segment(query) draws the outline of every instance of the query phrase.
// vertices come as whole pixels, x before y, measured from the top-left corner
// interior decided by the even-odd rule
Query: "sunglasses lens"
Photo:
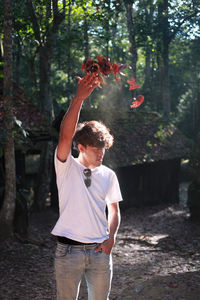
[[[91,170],[89,169],[84,169],[83,173],[86,177],[90,177],[91,175]]]
[[[91,179],[89,178],[87,178],[84,180],[86,187],[89,187],[91,184]]]
[[[91,175],[91,170],[89,169],[85,169],[84,168],[83,173],[86,178],[84,180],[86,187],[90,187],[91,183],[91,177],[90,179]]]

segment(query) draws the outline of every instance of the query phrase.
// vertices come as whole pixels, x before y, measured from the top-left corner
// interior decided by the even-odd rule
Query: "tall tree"
[[[31,0],[27,0],[27,7],[30,14],[31,19],[35,37],[39,45],[38,47],[39,59],[40,86],[39,93],[39,105],[41,112],[45,114],[49,122],[50,127],[53,117],[53,104],[50,86],[51,62],[54,43],[60,25],[63,21],[65,17],[65,7],[66,3],[63,1],[62,9],[60,12],[59,5],[59,0],[53,0],[46,2],[46,6],[41,2],[36,4]],[[52,159],[51,156],[51,150],[52,146],[51,143],[44,143],[42,147],[38,180],[35,190],[35,205],[38,210],[43,209],[45,205],[45,200],[47,199],[49,190],[49,186],[51,178],[51,167],[50,167]]]
[[[40,82],[39,99],[39,105],[40,109],[48,118],[51,123],[53,117],[52,112],[53,112],[52,99],[50,92],[50,69],[52,54],[54,43],[54,39],[58,31],[60,25],[64,19],[65,15],[65,6],[62,12],[58,9],[58,0],[47,1],[46,7],[42,7],[43,3],[39,9],[47,10],[45,15],[40,12],[38,12],[41,15],[38,15],[36,10],[34,6],[34,2],[31,0],[27,0],[27,5],[30,16],[32,22],[35,38],[39,44],[38,48],[39,58]]]
[[[5,189],[3,207],[0,213],[0,235],[8,237],[13,234],[13,221],[15,209],[16,191],[15,157],[14,143],[13,130],[14,121],[13,114],[13,73],[12,66],[13,62],[12,55],[12,0],[4,0],[4,58],[3,73],[4,77],[3,80],[4,84],[3,89],[4,116],[4,127],[6,134],[6,141],[4,147],[5,174]]]
[[[88,53],[90,53],[89,44],[89,37],[88,32],[89,28],[88,19],[86,6],[83,3],[82,9],[83,7],[84,15],[84,23],[83,27],[84,35],[84,41],[83,39],[84,45],[84,49],[85,55],[84,55],[86,60],[88,59],[90,54]]]
[[[196,0],[192,1],[186,1],[183,3],[179,3],[179,1],[159,0],[158,3],[158,24],[160,33],[160,37],[161,69],[162,91],[163,113],[164,117],[168,120],[170,120],[171,106],[170,86],[169,81],[169,53],[170,45],[173,40],[180,31],[185,24],[187,27],[188,22],[192,24],[193,18],[197,17],[199,13],[199,9],[198,4]]]
[[[162,62],[161,73],[162,83],[161,81],[162,87],[163,116],[169,121],[170,118],[171,106],[169,87],[169,47],[171,39],[170,37],[169,24],[169,17],[168,13],[169,5],[168,0],[163,0],[158,2],[158,17],[160,21],[161,35],[161,52]]]
[[[71,45],[70,41],[71,31],[71,15],[72,5],[71,0],[69,0],[68,6],[67,23],[67,34],[68,42],[68,46],[66,50],[66,58],[67,56],[66,63],[66,69],[68,77],[67,88],[67,96],[68,94],[68,90],[70,89],[71,75]]]
[[[138,56],[137,54],[136,35],[135,28],[135,24],[133,12],[133,5],[134,1],[130,0],[123,0],[126,12],[127,23],[127,27],[129,35],[130,47],[131,59],[131,63],[133,74],[133,75],[136,79],[137,63]]]
[[[144,20],[140,26],[142,25],[143,29],[144,27],[143,37],[145,45],[144,47],[145,55],[145,61],[144,76],[144,80],[143,89],[146,90],[144,89],[148,90],[150,86],[151,76],[152,71],[151,64],[152,49],[153,45],[152,46],[153,21],[153,17],[154,9],[153,0],[146,0],[148,1],[140,2],[144,9]]]

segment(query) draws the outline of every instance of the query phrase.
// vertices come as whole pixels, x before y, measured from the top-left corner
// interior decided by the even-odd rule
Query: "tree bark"
[[[87,16],[85,13],[84,20],[84,43],[85,57],[86,61],[89,57],[89,43],[88,28],[88,23]]]
[[[51,0],[51,11],[49,6],[47,3],[46,12],[46,20],[47,28],[45,36],[41,36],[39,24],[32,1],[33,0],[27,0],[27,5],[32,22],[34,31],[35,37],[39,43],[39,51],[40,73],[40,81],[39,102],[39,106],[40,110],[47,118],[49,122],[49,126],[51,126],[54,114],[53,107],[53,102],[51,94],[50,85],[51,61],[53,47],[55,38],[57,34],[60,25],[64,19],[65,15],[65,1],[62,3],[64,4],[62,14],[58,9],[58,0]],[[45,207],[45,202],[49,195],[48,195],[50,188],[49,184],[51,179],[51,174],[50,170],[53,169],[48,166],[51,162],[51,155],[52,157],[50,142],[45,144],[47,145],[43,145],[41,150],[40,167],[40,171],[38,175],[38,179],[37,184],[35,190],[35,195],[34,199],[35,203],[35,207],[40,210]],[[53,17],[53,21],[50,23],[50,18]]]
[[[149,45],[147,45],[146,53],[145,58],[145,68],[144,72],[145,78],[143,86],[143,89],[148,89],[149,85],[150,85],[151,69],[151,50]]]
[[[66,63],[66,69],[68,77],[67,84],[67,89],[66,93],[68,100],[68,102],[70,102],[70,98],[71,82],[71,43],[70,39],[71,35],[71,13],[72,7],[71,0],[69,0],[68,5],[67,25],[67,30],[68,42],[68,46],[66,50],[67,51],[66,58],[67,58]]]
[[[107,19],[106,18],[104,26],[105,28],[105,40],[106,38],[105,47],[105,56],[108,60],[109,56],[109,49],[110,33],[110,29],[109,20]]]
[[[12,65],[13,61],[12,56],[12,0],[4,0],[4,85],[3,90],[4,112],[4,126],[6,134],[6,140],[4,148],[5,174],[5,190],[3,206],[0,215],[0,237],[8,237],[13,235],[13,222],[15,209],[16,191],[16,183],[15,160],[14,140],[13,133],[13,126],[14,122],[13,115],[13,74]]]
[[[150,90],[151,75],[152,73],[151,62],[152,44],[151,45],[152,41],[151,40],[149,41],[147,37],[145,48],[145,67],[144,72],[145,78],[144,80],[143,89],[146,90],[147,94],[148,94],[148,90]],[[149,5],[146,7],[145,8],[146,22],[148,27],[148,31],[150,38],[152,35],[152,31],[153,13],[153,1],[151,0],[149,1]]]
[[[40,161],[39,172],[35,185],[34,205],[34,209],[38,211],[41,211],[45,209],[47,202],[48,197],[49,199],[51,177],[52,169],[52,163],[53,159],[52,158],[53,154],[52,147],[52,142],[43,142],[42,147],[41,145]]]
[[[39,60],[40,80],[39,101],[39,106],[40,110],[47,118],[49,122],[50,125],[52,123],[54,111],[53,113],[53,103],[51,95],[50,86],[50,80],[51,64],[51,60],[52,50],[50,47],[46,46],[41,46],[39,49]]]
[[[169,30],[168,9],[168,0],[162,0],[159,4],[159,11],[161,24],[160,22],[162,38],[161,50],[162,62],[161,70],[162,87],[162,98],[163,112],[164,118],[168,121],[170,120],[171,104],[170,100],[169,81],[169,51],[170,39]]]
[[[163,56],[162,77],[162,94],[163,108],[163,112],[164,118],[168,121],[170,120],[171,104],[170,94],[169,85],[169,44],[166,40],[168,39],[163,38]]]
[[[15,81],[17,86],[21,85],[20,84],[20,66],[21,52],[21,48],[19,36],[17,38],[17,49],[16,53],[17,51],[16,56],[16,72]]]
[[[124,0],[124,4],[126,12],[127,22],[127,26],[129,35],[129,39],[131,46],[130,45],[131,61],[131,65],[133,73],[134,78],[136,79],[137,75],[136,73],[137,67],[136,68],[137,62],[137,50],[135,33],[134,26],[135,28],[134,23],[133,11],[132,2],[130,1]]]

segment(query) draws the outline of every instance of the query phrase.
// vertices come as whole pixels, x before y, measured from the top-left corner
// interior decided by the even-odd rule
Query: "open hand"
[[[75,96],[77,98],[84,100],[91,94],[94,89],[98,86],[99,82],[97,77],[96,74],[85,74],[87,75],[83,78],[78,77],[78,83],[77,90]]]

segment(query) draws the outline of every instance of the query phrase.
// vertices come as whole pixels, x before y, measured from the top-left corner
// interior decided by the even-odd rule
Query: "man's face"
[[[88,144],[85,148],[83,145],[79,145],[79,148],[82,160],[82,163],[89,168],[94,168],[99,166],[102,164],[104,155],[105,153],[105,148],[99,148],[91,146],[88,146]]]

